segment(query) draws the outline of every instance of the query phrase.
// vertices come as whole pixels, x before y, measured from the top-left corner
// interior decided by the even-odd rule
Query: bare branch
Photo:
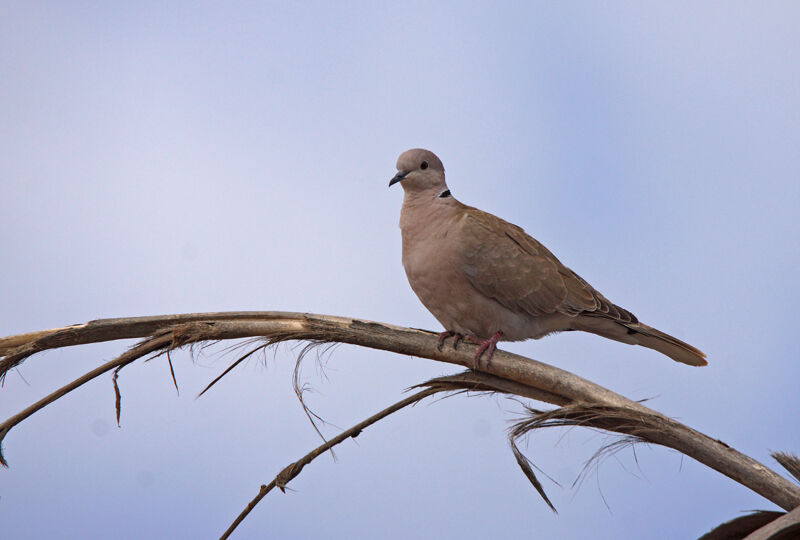
[[[786,514],[785,512],[767,511],[756,511],[745,515],[734,518],[716,527],[707,533],[701,536],[698,540],[724,540],[743,539],[749,534],[780,517]]]
[[[47,349],[109,340],[151,336],[128,352],[146,347],[150,352],[161,352],[192,343],[263,336],[273,343],[288,340],[347,343],[470,367],[475,350],[473,345],[465,344],[457,350],[446,348],[438,351],[436,334],[363,320],[311,314],[276,312],[233,312],[99,320],[80,325],[0,339],[0,377],[35,353]],[[498,351],[483,371],[498,378],[529,388],[528,392],[537,393],[538,399],[562,406],[580,405],[610,414],[604,421],[602,413],[594,419],[595,427],[623,433],[630,431],[648,441],[675,449],[726,475],[789,511],[800,504],[800,487],[756,461],[713,439],[646,407],[569,372],[522,356]],[[130,362],[143,355],[131,356],[127,354],[92,371],[36,404],[0,424],[0,439],[17,423],[71,390],[102,373]],[[624,423],[617,417],[624,411]]]
[[[786,540],[797,539],[800,535],[800,505],[798,507],[762,527],[746,536],[744,540]]]

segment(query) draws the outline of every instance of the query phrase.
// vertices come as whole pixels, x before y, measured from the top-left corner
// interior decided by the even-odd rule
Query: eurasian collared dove
[[[454,347],[462,336],[480,344],[474,359],[475,368],[485,351],[489,361],[499,340],[517,341],[569,330],[582,330],[624,343],[641,345],[658,351],[679,362],[695,366],[706,366],[705,354],[688,344],[638,321],[632,313],[612,303],[574,272],[562,264],[550,251],[520,228],[493,215],[461,203],[452,196],[446,184],[443,164],[435,154],[425,149],[412,149],[400,154],[397,163],[398,172],[388,184],[401,183],[405,193],[399,222],[402,235],[402,261],[411,287],[424,305],[445,328],[439,339],[439,347],[447,337],[455,336]]]

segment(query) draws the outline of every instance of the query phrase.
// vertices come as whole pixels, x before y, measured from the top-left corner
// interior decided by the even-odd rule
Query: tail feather
[[[656,350],[668,356],[676,361],[695,366],[703,366],[707,365],[706,355],[698,349],[674,337],[649,326],[640,323],[633,328],[637,333],[635,335],[640,345]]]
[[[642,323],[626,323],[618,322],[612,319],[594,316],[578,316],[573,323],[573,329],[585,331],[628,344],[637,344],[657,351],[669,357],[678,362],[694,366],[702,366],[707,365],[706,356],[702,351],[676,338],[647,325]]]

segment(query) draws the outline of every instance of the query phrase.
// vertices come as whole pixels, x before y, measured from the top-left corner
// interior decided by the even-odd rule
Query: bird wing
[[[510,310],[527,313],[534,316],[559,313],[572,317],[582,314],[599,316],[623,322],[636,322],[636,316],[610,302],[578,275],[564,265],[546,248],[522,229],[495,216],[466,205],[459,238],[462,269],[473,286],[483,294],[494,299]]]

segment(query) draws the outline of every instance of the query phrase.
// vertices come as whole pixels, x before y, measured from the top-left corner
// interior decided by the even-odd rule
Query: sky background
[[[386,189],[399,153],[414,146],[432,149],[443,160],[454,196],[522,226],[609,298],[643,320],[707,352],[710,366],[691,369],[651,351],[576,332],[503,347],[564,368],[665,413],[777,469],[769,450],[800,452],[798,330],[800,243],[800,7],[793,2],[645,3],[379,3],[137,2],[1,2],[0,12],[0,336],[112,317],[227,310],[286,310],[333,314],[441,330],[407,285],[400,261],[400,188]],[[270,493],[239,528],[236,538],[389,538],[691,538],[746,510],[776,507],[747,489],[672,450],[646,446],[623,451],[590,470],[579,488],[569,487],[607,435],[579,429],[540,432],[530,437],[526,455],[564,487],[541,478],[560,514],[551,513],[516,466],[505,433],[522,408],[505,398],[458,396],[424,403],[390,417],[311,465],[282,493]],[[110,375],[93,381],[14,428],[3,442],[10,469],[0,471],[0,536],[7,538],[216,538],[274,474],[320,443],[292,393],[291,372],[299,347],[286,345],[244,364],[199,400],[193,397],[235,358],[218,347],[199,356],[172,355],[181,392],[176,396],[165,360],[133,364],[121,372],[122,422],[117,429]],[[401,398],[406,387],[458,369],[427,360],[342,345],[324,357],[324,373],[311,357],[303,371],[311,406],[335,426],[346,428]],[[0,417],[6,418],[131,345],[119,342],[46,352],[29,359],[0,387]]]

